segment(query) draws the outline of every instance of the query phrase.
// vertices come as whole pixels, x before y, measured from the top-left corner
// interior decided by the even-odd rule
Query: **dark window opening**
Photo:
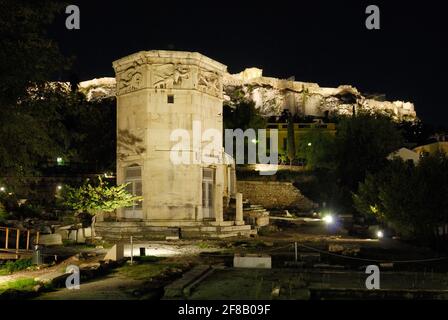
[[[168,95],[167,98],[167,103],[169,104],[173,104],[174,102],[174,95]]]

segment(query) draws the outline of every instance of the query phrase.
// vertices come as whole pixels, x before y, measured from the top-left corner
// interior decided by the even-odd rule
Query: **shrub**
[[[12,261],[8,261],[4,264],[0,266],[0,274],[10,274],[19,271],[24,270],[32,266],[32,260],[30,259],[18,259],[20,260]]]

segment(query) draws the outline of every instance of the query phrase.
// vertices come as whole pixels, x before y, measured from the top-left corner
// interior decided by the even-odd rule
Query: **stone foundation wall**
[[[249,200],[249,203],[261,205],[268,209],[276,209],[289,208],[305,212],[313,209],[316,204],[301,194],[301,193],[292,183],[288,182],[260,181],[237,181],[237,190],[243,194],[243,198]]]

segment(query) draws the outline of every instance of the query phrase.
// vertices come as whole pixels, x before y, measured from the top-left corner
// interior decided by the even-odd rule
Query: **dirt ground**
[[[35,299],[37,300],[132,300],[137,299],[136,295],[132,293],[142,285],[143,281],[129,278],[121,275],[112,274],[84,283],[82,283],[79,290],[74,290],[62,289],[52,292],[44,293]]]

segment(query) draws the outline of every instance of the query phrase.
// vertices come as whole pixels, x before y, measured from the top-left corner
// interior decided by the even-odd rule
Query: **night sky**
[[[425,121],[438,125],[448,125],[447,117],[448,83],[444,80],[448,70],[447,13],[443,6],[443,1],[359,1],[234,1],[149,1],[145,0],[111,1],[86,1],[74,0],[70,4],[78,4],[81,12],[81,30],[65,30],[65,13],[59,16],[49,32],[58,42],[64,54],[77,56],[73,71],[82,80],[105,76],[113,76],[112,61],[137,51],[157,49],[197,51],[227,65],[229,72],[235,73],[252,66],[262,68],[265,76],[285,78],[295,75],[297,81],[317,82],[322,86],[354,85],[363,92],[385,93],[388,99],[408,100],[415,103],[418,115]],[[365,26],[365,8],[370,4],[379,5],[381,12],[381,30],[367,30]]]

